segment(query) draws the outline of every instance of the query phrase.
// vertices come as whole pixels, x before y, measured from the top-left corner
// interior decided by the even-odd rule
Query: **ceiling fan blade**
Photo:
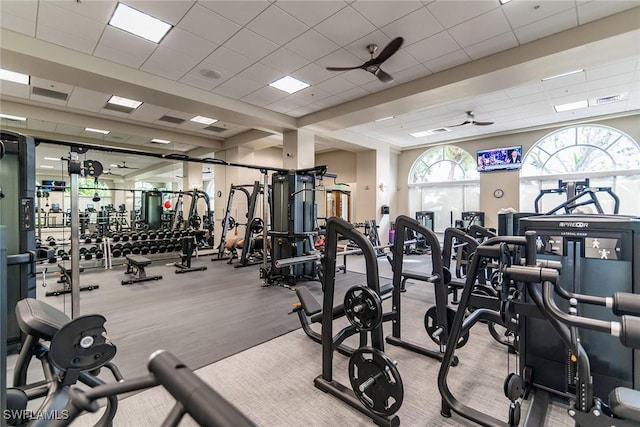
[[[404,39],[401,37],[397,37],[390,42],[382,51],[378,57],[371,61],[372,64],[377,65],[381,64],[388,59],[399,50],[403,43]]]
[[[381,69],[379,68],[373,73],[381,82],[386,83],[393,81],[393,77]]]
[[[459,124],[455,125],[445,126],[448,127],[457,127],[467,125],[472,123],[473,122],[466,120],[468,121],[465,121]]]
[[[326,67],[326,70],[331,71],[345,71],[358,69],[362,67],[363,66],[358,66],[354,67]]]
[[[474,125],[481,126],[485,126],[492,125],[495,123],[493,122],[486,122],[472,121],[471,123]]]

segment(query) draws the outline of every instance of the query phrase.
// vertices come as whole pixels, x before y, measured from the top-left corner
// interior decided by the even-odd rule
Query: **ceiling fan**
[[[362,69],[373,74],[381,81],[385,83],[393,81],[393,77],[380,68],[381,64],[388,59],[400,49],[404,41],[402,37],[397,37],[390,42],[375,59],[373,56],[378,49],[378,45],[372,44],[367,45],[367,49],[371,56],[371,59],[359,66],[353,67],[326,67],[327,70],[332,71],[345,71],[357,69]]]
[[[115,166],[116,167],[119,169],[138,169],[140,168],[136,168],[128,166],[127,166],[125,161],[123,161],[122,164],[115,164]],[[114,166],[114,165],[110,165],[113,166]]]
[[[110,167],[109,169],[106,169],[108,170],[102,172],[102,175],[113,175],[120,176],[117,174],[112,172]]]
[[[492,125],[495,123],[493,122],[485,122],[477,121],[473,118],[475,117],[473,112],[471,111],[466,111],[467,116],[467,120],[459,124],[448,126],[446,127],[455,127],[467,125],[472,124],[472,125],[481,126],[485,126]]]

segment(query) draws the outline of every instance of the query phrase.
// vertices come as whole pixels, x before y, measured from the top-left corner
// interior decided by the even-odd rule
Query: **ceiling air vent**
[[[184,122],[186,120],[184,119],[166,115],[158,119],[158,120],[176,124],[180,124]]]
[[[215,132],[219,133],[220,132],[227,130],[226,128],[215,126],[211,125],[204,128],[204,130]]]
[[[48,89],[37,87],[32,87],[32,94],[36,95],[50,98],[63,101],[66,101],[68,97],[67,93],[60,92]]]
[[[598,105],[614,102],[618,101],[622,98],[621,97],[620,95],[612,95],[614,96],[609,96],[605,97],[597,98],[595,104]]]

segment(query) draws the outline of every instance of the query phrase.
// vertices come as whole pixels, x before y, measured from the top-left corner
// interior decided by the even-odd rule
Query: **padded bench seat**
[[[44,340],[50,341],[60,328],[71,320],[65,313],[41,301],[31,298],[19,300],[16,306],[16,314],[17,322],[21,330],[25,333]]]
[[[152,260],[143,256],[139,255],[133,255],[131,254],[126,256],[127,264],[127,269],[124,274],[129,274],[134,276],[127,280],[122,280],[121,284],[123,285],[132,284],[140,282],[154,280],[158,280],[162,279],[162,275],[151,276],[147,276],[145,269],[145,267],[151,264]]]
[[[611,411],[618,417],[627,420],[634,421],[640,423],[640,391],[622,387],[617,387],[609,393],[609,403]]]

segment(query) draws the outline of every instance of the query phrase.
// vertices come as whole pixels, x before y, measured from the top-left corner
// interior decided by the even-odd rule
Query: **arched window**
[[[620,213],[635,215],[639,213],[637,198],[637,189],[640,182],[640,146],[631,137],[611,127],[600,125],[580,125],[560,129],[551,133],[540,139],[524,157],[521,173],[521,190],[520,211],[531,212],[534,208],[534,201],[540,189],[557,188],[559,180],[568,181],[582,181],[587,178],[591,187],[611,187],[620,199]],[[548,211],[566,200],[566,194],[550,194],[543,197],[540,212]],[[613,213],[613,200],[603,194],[601,202],[606,213]]]
[[[434,231],[439,232],[450,226],[452,222],[461,217],[461,212],[468,211],[477,211],[479,207],[479,175],[474,158],[466,151],[451,144],[430,149],[415,161],[410,171],[408,179],[409,189],[409,210],[413,214],[418,211],[429,211],[434,212]]]

